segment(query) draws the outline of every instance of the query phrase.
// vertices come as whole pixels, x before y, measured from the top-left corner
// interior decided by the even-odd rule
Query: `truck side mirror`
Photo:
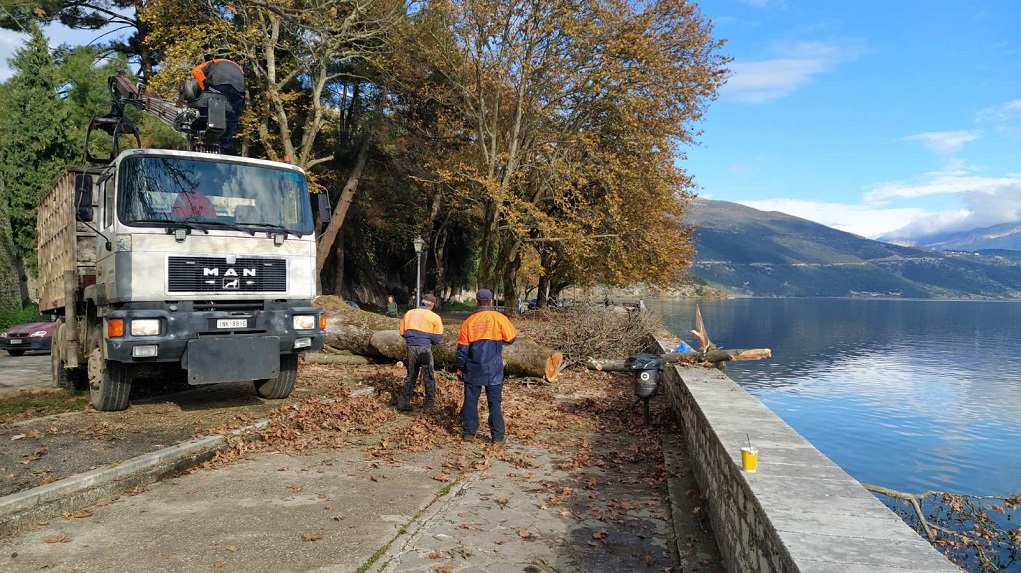
[[[76,220],[84,222],[90,222],[94,220],[93,201],[93,179],[91,174],[77,174],[75,177],[75,198]]]
[[[328,192],[317,193],[316,195],[318,203],[317,204],[317,218],[320,224],[328,223],[332,217],[332,209],[329,200]]]

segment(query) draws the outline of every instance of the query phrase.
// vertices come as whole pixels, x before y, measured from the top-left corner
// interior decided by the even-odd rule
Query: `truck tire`
[[[285,354],[280,356],[280,371],[277,377],[267,379],[255,380],[254,383],[256,394],[260,397],[268,399],[280,399],[288,397],[291,393],[295,386],[298,363],[298,354]]]
[[[65,333],[65,327],[63,319],[59,320],[53,336],[53,342],[51,346],[51,379],[54,387],[72,390],[84,390],[87,386],[84,373],[81,369],[69,369],[65,367],[65,363],[62,351],[64,347],[63,340]]]
[[[94,408],[100,411],[118,411],[126,409],[129,405],[130,390],[134,374],[133,365],[107,360],[103,357],[102,346],[103,337],[101,326],[96,326],[90,332],[88,343],[88,377],[91,401]]]
[[[19,357],[24,355],[26,351],[24,350],[7,350],[7,352],[10,356],[15,357]]]

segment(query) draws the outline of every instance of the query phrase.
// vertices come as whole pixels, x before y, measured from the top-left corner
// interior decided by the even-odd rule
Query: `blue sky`
[[[777,210],[871,238],[882,236],[909,244],[913,237],[938,231],[961,230],[1021,220],[1021,35],[1021,2],[1011,0],[704,0],[697,2],[704,15],[713,19],[715,36],[729,40],[723,51],[733,57],[732,75],[703,122],[702,146],[690,150],[682,166],[695,176],[703,197],[742,203],[763,210]],[[56,26],[47,29],[52,45],[86,43],[95,38],[95,32],[75,32]],[[5,61],[25,36],[0,30],[0,82],[10,76]]]
[[[877,0],[705,0],[698,3],[704,15],[713,19],[715,36],[729,40],[723,51],[733,57],[732,75],[706,116],[702,146],[691,150],[682,166],[695,176],[703,197],[742,203],[758,209],[780,211],[872,238],[885,234],[905,242],[923,233],[974,228],[1021,220],[1021,34],[1021,1]]]

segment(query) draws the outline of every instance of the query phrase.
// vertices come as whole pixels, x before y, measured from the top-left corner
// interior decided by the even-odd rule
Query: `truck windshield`
[[[243,227],[254,230],[277,230],[296,235],[308,235],[314,231],[306,179],[300,172],[246,164],[188,158],[160,156],[138,156],[125,158],[121,163],[118,184],[119,191],[118,216],[123,223],[135,226],[168,226],[175,222],[232,228]]]

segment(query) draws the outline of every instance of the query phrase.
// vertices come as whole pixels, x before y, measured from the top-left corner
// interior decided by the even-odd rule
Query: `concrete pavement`
[[[21,390],[47,388],[52,387],[50,371],[50,354],[34,352],[18,357],[9,356],[6,352],[0,351],[0,394]]]
[[[654,469],[623,454],[641,446],[629,436],[593,437],[592,456],[606,461],[587,466],[573,463],[571,453],[513,444],[501,449],[477,442],[378,459],[366,454],[369,443],[311,454],[269,452],[221,467],[202,469],[130,491],[111,502],[64,510],[64,515],[43,520],[20,532],[0,538],[0,570],[12,572],[47,570],[87,572],[296,571],[437,571],[672,571],[678,565],[666,483]],[[711,543],[685,571],[721,571]],[[471,471],[455,476],[454,468],[472,467]]]

